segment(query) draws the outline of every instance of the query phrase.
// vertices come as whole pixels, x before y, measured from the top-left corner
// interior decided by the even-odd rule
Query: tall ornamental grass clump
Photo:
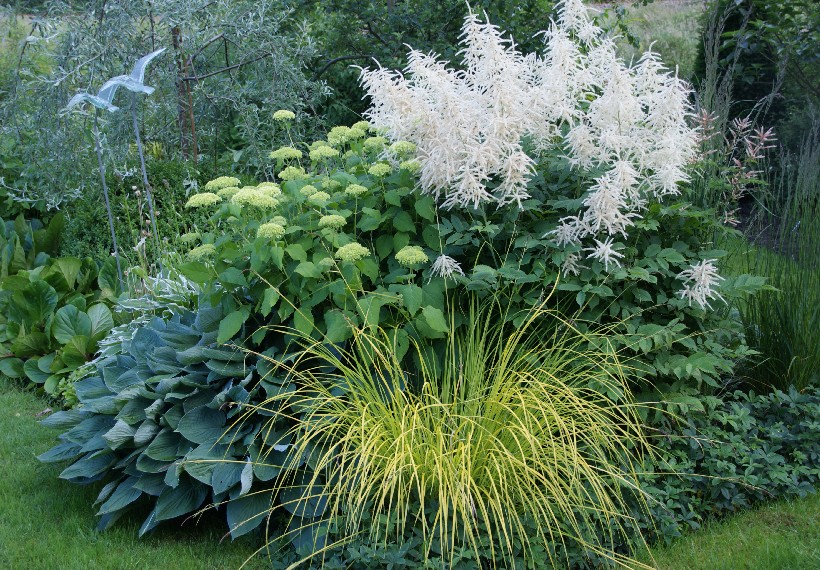
[[[529,311],[517,327],[510,323],[500,296],[479,305],[474,296],[465,326],[447,337],[444,361],[430,358],[429,349],[414,342],[409,350],[416,365],[409,370],[395,351],[395,337],[390,330],[358,328],[343,346],[294,333],[300,348],[288,362],[271,361],[271,376],[286,376],[297,386],[293,393],[277,395],[246,412],[249,418],[267,410],[278,410],[260,436],[275,431],[292,409],[300,410],[303,418],[281,438],[292,441],[285,464],[307,463],[311,469],[293,471],[276,481],[282,501],[275,509],[292,513],[291,529],[312,531],[313,543],[301,536],[298,543],[307,559],[343,559],[349,542],[384,544],[401,540],[410,528],[420,529],[419,564],[429,564],[432,557],[449,567],[462,556],[492,567],[513,567],[517,546],[525,560],[539,552],[552,565],[569,565],[568,559],[556,554],[557,548],[586,550],[611,563],[634,568],[636,563],[608,549],[600,543],[628,542],[633,520],[627,514],[623,490],[634,491],[635,474],[628,465],[652,448],[643,435],[637,406],[628,395],[618,404],[605,397],[604,392],[627,392],[625,369],[603,333],[582,333],[556,311],[545,309],[546,301]],[[600,536],[588,531],[602,521],[609,530]]]
[[[757,246],[744,252],[741,262],[749,270],[766,277],[773,290],[764,292],[739,305],[748,344],[759,353],[742,372],[754,384],[786,390],[792,385],[802,389],[820,382],[820,274],[820,203],[818,197],[820,180],[820,125],[815,123],[813,130],[804,141],[800,154],[789,168],[784,169],[767,210],[762,215],[762,228],[756,238]]]

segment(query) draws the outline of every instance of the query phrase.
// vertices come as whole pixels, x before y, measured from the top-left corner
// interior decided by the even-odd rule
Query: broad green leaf
[[[101,506],[97,515],[102,515],[123,509],[138,499],[142,495],[142,491],[134,487],[135,483],[139,480],[137,477],[129,477],[120,483],[114,491]]]
[[[259,491],[230,500],[227,505],[226,512],[228,525],[232,538],[235,539],[253,530],[261,524],[266,518],[271,507],[272,494],[271,491]]]
[[[59,343],[64,345],[68,343],[73,336],[80,335],[90,338],[92,330],[92,322],[89,316],[72,305],[66,305],[58,310],[55,316],[52,333],[54,337]]]
[[[103,436],[111,449],[117,449],[124,446],[132,444],[134,441],[134,436],[136,429],[122,420],[118,419],[114,426],[107,432]]]
[[[113,316],[110,310],[105,304],[98,303],[91,306],[86,312],[91,320],[91,337],[95,340],[101,340],[110,330],[114,328],[114,323]]]
[[[190,411],[184,415],[177,426],[176,431],[191,442],[204,445],[205,444],[212,445],[218,442],[226,430],[224,412],[201,406]]]
[[[204,284],[211,280],[213,273],[212,269],[200,262],[196,261],[189,261],[191,262],[184,263],[177,267],[181,274],[195,283]]]
[[[447,333],[449,330],[446,320],[442,311],[435,307],[429,306],[425,306],[422,311],[422,313],[428,325],[435,331],[443,333]]]
[[[26,335],[20,336],[12,342],[11,347],[12,352],[17,356],[25,358],[41,356],[51,351],[51,343],[48,336],[41,332],[36,331]]]
[[[181,483],[175,488],[166,488],[159,497],[154,510],[155,516],[158,521],[166,520],[190,513],[197,509],[202,503],[207,495],[208,489],[205,485],[197,482],[186,481]]]
[[[324,319],[326,326],[326,335],[328,341],[336,343],[346,340],[352,336],[352,329],[349,317],[340,310],[335,309],[325,313]]]
[[[267,317],[280,298],[280,294],[277,288],[269,287],[271,288],[266,289],[263,295],[263,299],[261,304],[260,311],[263,316]]]
[[[243,307],[232,312],[223,318],[219,325],[217,340],[218,344],[223,344],[235,336],[240,330],[242,326],[248,318],[250,313],[248,307]]]
[[[25,376],[23,361],[19,358],[11,357],[13,358],[6,358],[0,359],[0,373],[10,378],[21,378]]]
[[[394,228],[401,232],[416,233],[416,226],[413,221],[411,216],[405,211],[400,211],[393,219],[393,224]]]
[[[315,329],[313,316],[310,307],[303,306],[293,314],[293,318],[294,328],[305,335],[311,335]]]
[[[212,472],[211,479],[211,484],[214,494],[220,494],[226,492],[236,485],[240,483],[242,472],[245,466],[245,461],[234,461],[226,459],[221,462],[216,464]]]
[[[299,274],[305,277],[317,279],[321,277],[322,273],[320,269],[312,262],[308,261],[303,261],[297,265],[294,271]]]

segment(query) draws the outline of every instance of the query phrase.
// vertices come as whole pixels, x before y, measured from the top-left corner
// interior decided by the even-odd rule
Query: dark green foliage
[[[668,540],[679,535],[686,526],[697,528],[705,519],[747,508],[759,502],[782,497],[801,497],[816,491],[820,476],[820,389],[814,387],[799,393],[795,388],[762,395],[737,391],[704,413],[693,413],[678,422],[666,422],[659,430],[658,445],[660,456],[654,472],[643,476],[642,488],[656,501],[653,511],[658,538]]]
[[[113,258],[100,267],[90,258],[61,257],[48,259],[46,263],[28,270],[24,269],[0,279],[0,367],[0,371],[12,378],[26,378],[39,385],[50,395],[56,395],[60,382],[82,368],[96,353],[99,343],[114,326],[114,319],[108,305],[120,290]]]
[[[270,412],[263,409],[252,415],[244,414],[244,407],[287,389],[287,379],[266,375],[267,368],[257,365],[257,358],[232,347],[216,345],[223,314],[222,309],[202,306],[197,312],[183,311],[168,319],[155,318],[124,337],[118,351],[95,361],[95,371],[75,384],[79,408],[50,415],[43,423],[68,430],[60,436],[61,443],[39,457],[44,462],[72,461],[59,477],[78,483],[106,480],[98,499],[101,530],[108,527],[127,511],[139,504],[149,503],[153,508],[140,529],[140,536],[164,521],[192,514],[205,507],[220,505],[234,539],[255,529],[264,522],[273,497],[270,481],[286,470],[299,468],[301,462],[284,464],[284,451],[289,445],[268,421]]]
[[[334,97],[318,108],[329,124],[350,124],[358,120],[367,105],[358,86],[358,71],[349,69],[351,65],[374,67],[377,63],[386,68],[400,69],[404,67],[408,44],[421,52],[435,51],[446,60],[454,60],[465,11],[465,2],[458,0],[431,2],[421,0],[377,2],[358,2],[350,0],[334,0],[318,3],[307,0],[291,2],[297,17],[305,16],[314,22],[313,29],[320,53],[311,66],[316,78],[325,80],[334,91]],[[478,0],[468,5],[476,14],[486,13],[490,21],[519,41],[518,47],[524,53],[536,51],[544,42],[534,34],[548,27],[554,4],[553,0],[500,1]]]
[[[731,117],[743,117],[761,110],[766,113],[765,124],[770,125],[777,124],[782,139],[792,146],[799,144],[812,108],[816,110],[820,100],[820,5],[813,0],[715,0],[711,7],[723,22],[716,60],[703,50],[708,41],[699,41],[699,53],[696,65],[696,75],[701,78],[706,77],[706,65],[717,65],[718,76],[729,74],[733,104],[730,110]],[[711,34],[707,25],[704,34]]]
[[[157,214],[156,219],[162,248],[167,252],[176,238],[204,222],[207,218],[183,209],[189,193],[212,177],[208,164],[202,164],[197,168],[190,162],[160,158],[153,158],[148,155],[146,164]],[[154,261],[156,257],[154,242],[146,232],[150,231],[148,207],[137,164],[129,163],[129,176],[123,177],[109,171],[107,177],[117,239],[122,255],[133,265],[141,265],[143,261],[139,252],[133,248],[144,239],[145,251],[149,260]],[[66,225],[61,254],[82,257],[89,256],[99,260],[111,256],[112,246],[101,189],[97,185],[86,189],[82,198],[64,208]]]

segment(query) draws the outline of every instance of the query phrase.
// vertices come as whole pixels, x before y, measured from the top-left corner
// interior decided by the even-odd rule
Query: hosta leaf
[[[96,435],[101,435],[111,429],[115,422],[114,418],[109,416],[95,414],[87,417],[60,437],[67,441],[71,441],[75,443],[83,445]]]
[[[260,525],[265,519],[271,507],[271,501],[272,495],[271,491],[259,491],[230,500],[227,505],[226,512],[228,524],[232,538],[235,539],[251,531]]]
[[[157,521],[166,520],[190,513],[197,509],[202,503],[207,495],[208,489],[205,485],[195,481],[186,481],[181,483],[175,488],[166,488],[159,497],[154,511]]]
[[[89,453],[83,457],[60,473],[59,478],[69,480],[75,480],[79,482],[93,478],[103,473],[117,460],[113,453],[108,453],[97,455],[93,453]]]
[[[288,536],[292,537],[291,542],[299,556],[308,556],[313,553],[321,550],[325,548],[327,541],[327,522],[311,522],[295,519],[289,523],[288,532]]]
[[[233,461],[226,459],[216,465],[212,471],[211,482],[214,494],[224,493],[236,485],[240,483],[242,474],[246,464],[244,461]]]
[[[280,500],[284,508],[294,515],[303,518],[313,518],[321,516],[325,511],[327,504],[327,496],[323,492],[323,485],[311,484],[310,483],[308,474],[302,477],[306,484],[299,484],[297,483],[283,489],[280,494]]]
[[[134,435],[137,430],[122,420],[117,420],[114,426],[107,432],[103,436],[103,437],[110,447],[112,449],[117,449],[126,445],[134,444]]]
[[[156,436],[146,449],[144,453],[152,459],[159,461],[174,461],[179,457],[178,450],[181,439],[180,435],[166,428]]]
[[[114,512],[123,509],[138,499],[142,495],[142,491],[133,486],[140,480],[135,477],[129,477],[120,483],[111,495],[101,506],[97,515],[102,515]]]
[[[80,445],[70,442],[64,442],[55,446],[46,452],[38,456],[37,459],[42,462],[47,463],[64,461],[74,459],[82,454],[81,447]]]
[[[87,337],[91,337],[92,327],[92,321],[88,314],[79,310],[73,305],[67,305],[60,308],[55,315],[52,331],[54,338],[61,344],[66,345],[74,336],[81,335]]]
[[[204,406],[200,406],[185,414],[180,421],[176,429],[184,437],[190,441],[197,444],[205,444],[212,445],[218,442],[221,437],[226,430],[224,413]]]
[[[134,435],[134,440],[136,445],[139,446],[147,445],[156,435],[160,431],[160,427],[153,420],[146,420],[139,426]]]
[[[39,422],[41,425],[52,428],[67,429],[73,428],[92,415],[81,409],[74,409],[72,410],[59,411],[47,417]]]

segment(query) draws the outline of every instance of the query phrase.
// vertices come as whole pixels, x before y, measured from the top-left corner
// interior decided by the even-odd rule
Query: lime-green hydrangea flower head
[[[335,255],[336,258],[342,261],[350,262],[354,262],[370,255],[370,251],[365,247],[358,243],[354,242],[343,246],[338,249]]]
[[[318,162],[338,157],[339,155],[339,151],[329,146],[320,146],[315,149],[310,151],[309,155],[311,160]]]
[[[243,206],[251,206],[263,209],[272,209],[278,205],[278,201],[269,195],[260,191],[254,187],[247,187],[240,190],[231,198],[231,202]]]
[[[361,196],[367,193],[368,189],[362,185],[356,184],[351,184],[344,189],[345,193],[350,196],[357,197]]]
[[[279,240],[285,235],[285,229],[283,225],[273,222],[268,222],[260,226],[257,233],[257,237],[273,240]]]
[[[372,175],[380,178],[386,176],[392,171],[392,167],[388,164],[384,163],[376,163],[369,168],[368,173]]]
[[[180,235],[178,239],[179,243],[186,244],[190,244],[195,242],[199,240],[202,235],[198,232],[188,232]]]
[[[351,129],[355,130],[368,131],[371,127],[371,125],[366,121],[358,121],[351,126]]]
[[[256,189],[261,192],[271,196],[271,197],[276,198],[282,194],[281,188],[276,184],[272,182],[263,182],[256,186]]]
[[[215,255],[216,251],[214,244],[204,244],[190,250],[187,255],[188,258],[195,261],[203,261],[209,259]]]
[[[186,203],[185,208],[199,208],[212,206],[222,201],[222,198],[217,194],[210,192],[205,192],[192,195]]]
[[[331,197],[327,192],[322,191],[318,191],[309,196],[309,200],[313,203],[320,205],[324,205]]]
[[[326,178],[321,181],[321,188],[329,192],[332,192],[338,189],[342,185],[337,181],[330,178]]]
[[[353,141],[365,138],[368,134],[366,129],[362,129],[353,127],[351,127],[349,134],[349,140]]]
[[[285,227],[287,226],[287,220],[285,217],[281,216],[274,216],[270,221],[273,223],[275,223]]]
[[[279,178],[286,181],[301,179],[307,177],[306,173],[304,169],[300,167],[288,166],[278,174]]]
[[[429,261],[428,257],[424,252],[420,246],[406,246],[396,253],[395,258],[400,264],[406,267],[412,267]]]
[[[270,159],[279,160],[300,159],[303,155],[302,151],[292,147],[286,146],[271,152],[269,155]]]
[[[331,129],[327,137],[329,145],[336,147],[346,144],[350,139],[350,128],[346,126],[336,126]]]
[[[221,176],[206,183],[204,189],[208,191],[213,191],[221,189],[228,187],[238,187],[240,183],[239,179],[235,177]]]
[[[417,147],[414,143],[407,141],[397,141],[390,146],[390,150],[395,154],[401,156],[408,156],[416,152]]]
[[[314,194],[318,191],[313,185],[305,185],[300,189],[300,193],[303,195],[308,197]]]
[[[400,163],[399,168],[403,170],[407,170],[409,172],[413,174],[418,173],[421,169],[421,165],[418,160],[414,159],[404,161]]]
[[[365,149],[371,152],[374,152],[382,150],[388,142],[386,138],[378,136],[368,138],[364,141],[364,145]]]
[[[217,195],[223,199],[230,200],[240,189],[236,186],[230,186],[221,189],[217,191]]]
[[[342,228],[346,223],[346,218],[340,215],[336,214],[330,215],[325,215],[321,217],[318,224],[320,228],[329,228],[334,230],[338,230]]]
[[[295,119],[295,115],[292,111],[286,110],[278,110],[273,113],[274,120],[286,122]]]

